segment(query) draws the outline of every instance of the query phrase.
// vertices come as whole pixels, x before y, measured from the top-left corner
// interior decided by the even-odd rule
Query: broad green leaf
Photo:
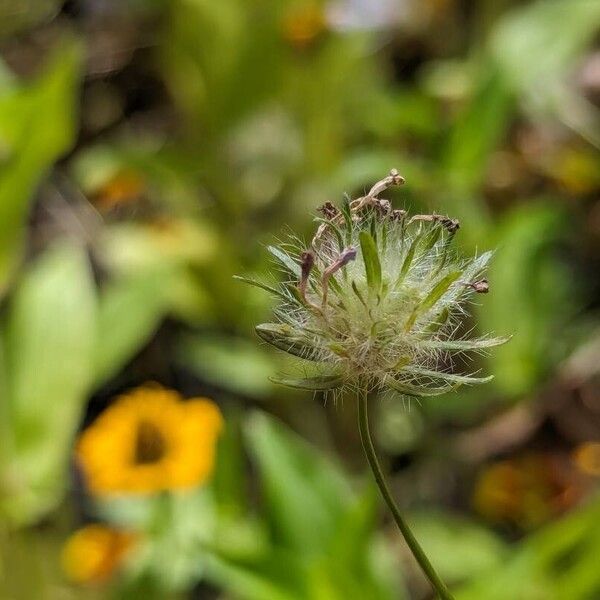
[[[98,315],[98,339],[94,349],[95,357],[95,380],[97,384],[107,380],[118,372],[148,340],[157,327],[168,309],[169,299],[165,289],[165,283],[162,271],[121,276],[107,285],[100,296]]]
[[[184,265],[202,268],[213,263],[219,248],[219,241],[212,226],[205,221],[198,219],[175,218],[165,220],[163,227],[154,224],[131,220],[106,225],[101,231],[95,246],[96,254],[103,266],[113,274],[139,274],[141,270],[146,271],[162,268],[166,270],[180,267]]]
[[[343,512],[333,543],[328,550],[327,561],[324,568],[338,591],[338,597],[359,600],[366,598],[375,598],[379,600],[398,600],[406,598],[400,585],[401,579],[390,548],[386,546],[376,533],[378,510],[382,504],[375,485],[369,485],[363,494]]]
[[[3,499],[4,510],[16,521],[26,522],[36,518],[58,501],[64,489],[69,452],[73,434],[77,427],[93,373],[93,352],[96,330],[96,299],[90,267],[84,250],[74,245],[64,244],[49,249],[23,277],[9,306],[7,327],[5,336],[11,423],[14,435],[14,469],[22,485],[16,497]]]
[[[228,336],[210,336],[188,335],[181,339],[177,352],[177,361],[211,383],[224,389],[251,397],[262,398],[273,389],[268,379],[276,369],[272,356],[256,343],[240,337]]]
[[[361,231],[359,236],[363,260],[365,267],[367,282],[370,290],[376,294],[380,294],[382,283],[382,277],[381,266],[378,254],[377,246],[372,236],[366,231]]]
[[[524,600],[535,600],[539,598],[550,600],[590,600],[598,597],[600,590],[600,572],[597,567],[597,556],[600,549],[600,502],[593,498],[588,505],[531,535],[511,550],[510,556],[495,567],[484,572],[456,592],[456,600],[478,600],[484,597],[488,600],[503,600],[507,598],[518,598]]]
[[[341,515],[352,499],[352,494],[348,484],[339,470],[324,457],[278,422],[260,413],[255,413],[249,421],[246,432],[251,452],[259,467],[264,494],[266,515],[271,523],[274,537],[282,547],[307,555],[322,553],[324,548],[333,541],[338,521]]]
[[[241,430],[242,414],[241,409],[235,407],[225,414],[225,427],[219,438],[215,467],[212,482],[216,502],[219,511],[229,518],[236,517],[243,518],[242,512],[249,502],[245,488],[245,458],[242,446],[242,434]]]
[[[571,0],[567,3],[549,0],[543,1],[538,0],[508,11],[502,20],[497,23],[490,38],[490,49],[505,78],[507,88],[520,95],[521,102],[531,115],[540,119],[546,119],[550,116],[557,117],[568,127],[572,128],[596,145],[600,145],[597,116],[591,107],[587,107],[580,87],[572,85],[570,75],[593,46],[600,19],[600,8],[597,2],[586,0]],[[539,94],[540,86],[544,86],[544,94]]]
[[[0,146],[4,148],[7,155],[0,164],[0,295],[5,289],[20,259],[25,225],[31,200],[40,182],[54,161],[69,149],[75,138],[79,79],[80,75],[81,47],[67,40],[61,50],[53,55],[44,73],[35,81],[29,84],[12,88],[0,94]]]
[[[482,331],[491,331],[514,335],[510,343],[495,350],[490,367],[497,376],[495,384],[506,393],[514,396],[528,393],[569,351],[564,336],[564,326],[572,320],[575,310],[576,277],[566,264],[557,259],[555,248],[561,238],[569,233],[569,220],[563,210],[549,202],[540,200],[527,206],[522,205],[506,213],[498,227],[497,236],[498,250],[489,272],[491,291],[482,301],[483,307],[477,312]]]
[[[410,524],[417,538],[442,578],[450,583],[468,580],[483,574],[489,569],[501,566],[509,556],[509,548],[491,531],[463,517],[439,512],[420,512],[410,516]]]
[[[242,600],[299,600],[301,591],[304,586],[302,582],[290,581],[290,574],[304,571],[304,567],[294,555],[276,556],[272,551],[265,563],[257,565],[238,564],[224,560],[216,556],[209,557],[207,576],[210,580]]]
[[[459,197],[451,195],[446,200],[451,202],[450,211],[464,223],[474,220],[478,223],[486,217],[483,204],[472,200],[470,193],[477,188],[486,172],[486,165],[492,153],[498,144],[507,126],[513,103],[512,94],[502,73],[491,60],[483,60],[479,68],[478,79],[475,83],[473,96],[470,102],[459,116],[451,131],[444,158],[444,166],[447,171],[453,189],[463,195]]]

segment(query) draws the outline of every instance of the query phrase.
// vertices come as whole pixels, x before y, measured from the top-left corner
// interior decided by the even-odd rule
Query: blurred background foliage
[[[336,405],[273,386],[267,378],[278,371],[282,358],[255,341],[252,324],[265,320],[271,308],[266,294],[231,279],[235,273],[267,277],[273,270],[263,246],[291,230],[308,239],[316,206],[360,193],[396,166],[408,183],[393,199],[397,207],[446,213],[461,220],[460,241],[467,252],[497,248],[490,274],[491,291],[474,310],[472,326],[514,339],[477,363],[497,376],[491,385],[410,406],[401,397],[377,400],[376,435],[397,496],[434,563],[460,599],[583,600],[600,598],[600,518],[597,485],[600,474],[600,202],[600,49],[600,3],[590,0],[490,1],[418,0],[0,0],[0,597],[5,598],[225,598],[258,600],[425,599],[430,591],[381,507],[361,459],[352,397]],[[226,417],[211,482],[191,490],[99,497],[90,491],[72,452],[77,437],[120,394],[151,380],[178,391],[183,397],[209,396]]]

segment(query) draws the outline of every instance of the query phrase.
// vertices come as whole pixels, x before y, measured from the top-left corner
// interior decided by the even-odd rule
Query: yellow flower
[[[135,545],[137,536],[133,533],[121,531],[99,524],[92,524],[84,527],[72,534],[63,547],[61,558],[61,562],[63,570],[68,579],[76,583],[83,584],[101,583],[109,579],[122,564],[125,558]]]
[[[202,483],[211,475],[214,465],[216,442],[222,426],[222,416],[217,406],[211,400],[200,398],[184,401],[177,392],[156,386],[144,386],[118,398],[81,436],[76,446],[76,458],[83,471],[90,492],[100,495],[122,493],[150,493],[159,491],[192,488]]]

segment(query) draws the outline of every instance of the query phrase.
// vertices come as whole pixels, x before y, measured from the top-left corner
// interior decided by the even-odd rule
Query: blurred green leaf
[[[138,274],[143,271],[172,269],[184,265],[202,266],[213,260],[218,248],[219,241],[210,225],[199,220],[172,217],[148,223],[124,222],[105,227],[97,244],[97,253],[104,266],[116,274]]]
[[[226,426],[219,439],[217,455],[217,461],[213,478],[213,487],[217,504],[220,510],[228,516],[239,516],[247,504],[246,491],[244,483],[245,466],[242,445],[241,418],[240,409],[227,413],[225,417]]]
[[[0,93],[0,147],[2,151],[0,158],[0,294],[4,289],[18,262],[21,251],[24,227],[29,208],[29,204],[38,185],[54,161],[70,147],[75,137],[78,110],[76,106],[81,57],[81,45],[66,39],[63,48],[55,53],[46,70],[37,80],[30,84],[11,88]]]
[[[510,557],[497,567],[487,571],[456,593],[457,600],[503,600],[507,598],[517,598],[521,600],[591,600],[600,597],[600,571],[597,566],[597,557],[600,550],[600,503],[596,498],[591,504],[532,535],[512,550]]]
[[[168,597],[172,593],[184,591],[204,577],[208,548],[214,545],[217,521],[213,496],[209,487],[204,486],[197,489],[150,495],[117,496],[99,501],[96,509],[102,517],[121,528],[138,532],[143,536],[143,541],[128,565],[126,576],[126,586],[133,589],[151,580],[155,583],[154,588],[163,593],[158,598]]]
[[[10,403],[8,387],[8,381],[6,369],[5,355],[4,333],[0,327],[0,471],[1,473],[8,463],[13,445],[13,437],[10,420]]]
[[[483,64],[480,69],[480,78],[471,100],[464,111],[460,114],[450,133],[443,164],[454,187],[462,193],[471,192],[480,185],[485,175],[487,163],[492,152],[496,148],[508,126],[508,120],[513,102],[507,84],[502,75],[493,64]],[[483,207],[476,206],[476,211],[480,212]],[[466,220],[471,216],[465,213]]]
[[[476,247],[489,231],[491,223],[486,205],[475,195],[485,178],[488,162],[492,153],[498,146],[508,127],[513,105],[513,99],[500,71],[490,61],[481,65],[479,78],[472,98],[451,129],[441,161],[441,179],[447,182],[449,189],[445,191],[444,206],[453,216],[469,226],[465,228],[462,236],[470,247]]]
[[[204,337],[188,335],[182,338],[178,351],[179,362],[213,384],[230,391],[253,397],[262,397],[272,389],[269,377],[275,370],[275,366],[269,355],[262,350],[260,346],[243,338],[210,335]]]
[[[336,534],[328,551],[328,560],[326,564],[331,573],[331,577],[336,583],[336,587],[344,591],[341,598],[375,598],[383,600],[399,600],[405,597],[398,568],[397,558],[382,538],[375,534],[377,523],[378,509],[381,505],[378,493],[374,486],[369,486],[364,493],[343,512]]]
[[[297,590],[300,585],[290,585],[289,578],[290,573],[302,571],[302,567],[297,564],[297,557],[290,555],[278,556],[272,553],[267,561],[263,562],[260,569],[253,565],[235,564],[221,559],[215,556],[210,557],[208,563],[208,574],[211,580],[233,593],[234,597],[246,600],[300,600],[304,597]]]
[[[508,548],[501,539],[489,530],[465,518],[438,512],[422,512],[410,516],[411,526],[417,538],[442,578],[450,582],[456,582],[468,580],[491,568],[501,566],[508,556]]]
[[[490,365],[496,376],[496,384],[507,394],[514,395],[528,392],[544,377],[550,367],[561,357],[565,349],[556,336],[573,311],[572,286],[569,282],[569,275],[554,253],[554,246],[562,235],[564,219],[562,209],[547,202],[519,206],[507,213],[498,227],[496,242],[498,249],[490,268],[490,279],[493,283],[492,292],[483,301],[479,314],[482,330],[502,335],[514,335],[509,343],[494,350]]]
[[[275,538],[282,546],[305,553],[319,553],[332,537],[341,512],[351,501],[351,490],[338,471],[328,460],[313,451],[301,440],[291,433],[284,431],[281,425],[259,413],[254,413],[248,423],[246,433],[250,449],[260,468],[267,513],[273,528]]]
[[[165,290],[165,277],[161,270],[123,276],[109,283],[104,289],[99,300],[98,321],[98,339],[94,348],[95,354],[95,379],[98,384],[105,381],[116,374],[123,364],[130,360],[137,350],[145,344],[157,327],[169,306],[169,298]]]
[[[272,544],[248,561],[236,560],[234,564],[218,561],[208,567],[212,577],[237,597],[252,600],[256,598],[294,598],[300,600],[361,600],[365,598],[376,600],[397,600],[404,597],[400,592],[399,579],[393,565],[385,557],[380,540],[374,534],[377,498],[372,487],[358,501],[343,474],[316,449],[312,448],[275,420],[261,413],[254,413],[248,421],[245,431],[250,450],[259,467],[265,506],[263,514],[270,527]]]
[[[588,47],[592,45],[600,24],[600,3],[588,0],[538,0],[510,11],[497,25],[491,37],[491,48],[495,59],[505,76],[507,86],[519,94],[530,113],[539,118],[555,113],[565,124],[600,146],[597,112],[578,93],[578,86],[573,84],[572,72]]]
[[[5,475],[12,483],[12,494],[3,499],[3,509],[16,521],[30,521],[52,506],[61,497],[65,484],[65,473],[73,434],[77,427],[92,374],[93,349],[96,330],[96,302],[91,272],[85,250],[70,244],[62,244],[49,249],[23,278],[10,304],[5,335],[8,381],[9,415],[14,437],[14,455],[10,473]]]

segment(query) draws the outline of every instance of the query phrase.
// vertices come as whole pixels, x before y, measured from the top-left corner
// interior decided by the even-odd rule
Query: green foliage
[[[293,246],[307,246],[313,208],[348,193],[362,198],[367,184],[397,165],[408,184],[385,195],[397,209],[459,217],[462,229],[449,246],[443,227],[406,225],[404,241],[382,233],[369,219],[355,232],[348,202],[328,237],[337,252],[352,244],[358,260],[335,272],[327,284],[329,307],[350,307],[367,336],[390,348],[377,313],[393,293],[416,287],[395,327],[419,331],[418,354],[432,359],[414,366],[408,352],[395,352],[385,384],[391,392],[425,399],[396,421],[384,415],[388,453],[411,466],[393,475],[394,493],[409,507],[428,499],[467,512],[471,470],[447,449],[493,414],[493,406],[534,400],[544,415],[563,385],[564,362],[572,353],[577,335],[591,339],[597,316],[592,314],[597,241],[598,138],[593,49],[600,7],[590,0],[536,0],[523,3],[472,3],[467,24],[457,4],[403,12],[399,18],[374,11],[375,3],[346,2],[338,24],[331,21],[336,4],[295,0],[141,0],[113,2],[75,16],[70,3],[47,0],[0,0],[0,519],[7,528],[21,527],[22,543],[3,538],[2,575],[27,569],[24,589],[0,588],[1,597],[88,597],[88,591],[69,591],[54,576],[46,589],[36,566],[58,554],[58,540],[31,526],[56,514],[68,488],[71,445],[90,395],[155,372],[153,364],[122,370],[152,340],[176,386],[208,389],[225,409],[241,399],[258,402],[312,431],[312,407],[296,401],[338,387],[349,345],[343,339],[325,340],[314,353],[316,333],[294,323],[265,323],[256,329],[265,346],[251,339],[251,324],[265,321],[273,300],[309,312],[297,286],[301,276],[300,257],[289,247],[259,251],[286,224],[299,235]],[[204,578],[234,599],[322,600],[405,597],[397,579],[399,555],[376,532],[375,498],[369,489],[360,497],[340,469],[268,416],[229,416],[212,488],[176,498],[138,498],[85,510],[117,525],[139,527],[151,542],[114,593],[123,598],[162,598],[184,592]],[[414,516],[415,531],[444,577],[461,586],[459,599],[588,600],[599,596],[597,502],[510,545],[470,518],[440,512]],[[544,428],[544,444],[571,445],[592,422],[587,411],[594,372],[592,358],[577,368],[577,388],[570,418]],[[483,272],[491,247],[497,248],[490,269],[490,294],[478,296],[473,318],[462,319],[450,297]],[[355,447],[349,402],[329,413],[338,449]],[[495,375],[493,386],[465,390],[463,376],[449,373],[449,355],[465,373]],[[290,355],[302,367],[288,377],[272,377],[284,364],[271,346]],[[119,176],[132,173],[140,188],[119,199]],[[307,298],[314,299],[328,261],[312,271]],[[61,160],[62,186],[42,187],[56,160]],[[479,258],[456,266],[455,247]],[[253,469],[249,469],[236,419],[242,423]],[[271,381],[310,390],[305,396],[272,385]],[[265,283],[274,269],[285,281],[278,287]],[[461,483],[450,495],[445,477]],[[28,551],[27,538],[39,541],[37,552]],[[57,196],[69,213],[54,210]],[[424,263],[433,266],[424,286]],[[458,388],[449,398],[433,398]]]
[[[99,299],[97,332],[98,338],[94,347],[95,358],[94,362],[95,382],[101,383],[116,375],[118,371],[148,339],[148,338],[157,327],[169,306],[169,298],[164,288],[164,272],[159,270],[128,277],[122,276],[108,283],[102,291]]]
[[[569,299],[571,288],[576,285],[564,267],[552,253],[552,243],[557,237],[566,235],[563,212],[551,203],[542,203],[519,208],[507,214],[498,226],[497,238],[502,245],[492,265],[491,274],[496,289],[503,290],[500,294],[491,293],[481,313],[482,322],[487,329],[498,332],[513,331],[514,335],[510,345],[512,349],[501,348],[496,352],[492,367],[497,377],[497,383],[507,394],[516,395],[528,392],[545,376],[551,364],[557,361],[565,347],[556,340],[557,333],[573,309]]]
[[[220,456],[215,479],[210,487],[184,493],[166,493],[156,496],[105,499],[97,503],[97,513],[114,525],[143,532],[144,539],[128,567],[126,575],[116,589],[118,597],[139,594],[149,585],[147,593],[177,593],[204,579],[216,584],[240,600],[358,599],[393,600],[404,597],[397,574],[397,566],[390,561],[387,547],[375,532],[376,498],[371,488],[358,497],[339,468],[277,421],[262,413],[253,413],[244,425],[244,438],[259,475],[262,499],[258,515],[250,515],[244,496],[244,472],[240,467],[242,458],[235,418],[231,419],[226,435],[219,448]],[[222,469],[233,469],[228,475]]]
[[[39,516],[57,503],[66,485],[66,472],[71,439],[79,421],[92,370],[92,363],[96,326],[96,299],[87,259],[83,251],[71,245],[60,245],[50,250],[24,277],[11,301],[3,332],[7,383],[6,394],[2,396],[3,412],[9,423],[12,440],[8,462],[3,463],[1,504],[4,517],[17,522],[26,522]]]
[[[212,383],[232,392],[259,398],[268,393],[271,387],[267,379],[274,369],[274,360],[254,344],[243,338],[230,337],[206,336],[202,338],[188,336],[183,338],[179,349],[180,363]]]
[[[430,559],[442,577],[451,584],[471,580],[487,573],[490,569],[499,568],[504,564],[509,554],[509,547],[499,537],[483,526],[465,518],[446,513],[422,511],[410,516],[410,523],[412,528]]]
[[[491,38],[491,47],[495,60],[506,76],[506,89],[519,93],[527,110],[539,119],[551,114],[556,116],[566,125],[574,129],[597,145],[600,144],[596,118],[569,80],[569,74],[597,33],[600,16],[600,9],[597,4],[588,0],[573,0],[567,3],[554,0],[538,1],[507,15],[498,25]],[[545,89],[543,94],[538,94],[541,86]]]
[[[595,558],[600,547],[600,529],[599,525],[600,505],[596,498],[591,504],[553,524],[549,525],[520,544],[507,561],[495,568],[485,572],[457,593],[457,600],[473,600],[484,597],[488,600],[498,600],[509,597],[530,600],[542,597],[551,600],[590,600],[597,597],[600,592],[600,576]]]
[[[246,438],[253,458],[259,469],[263,502],[262,516],[267,526],[270,548],[265,548],[252,559],[239,560],[216,559],[211,565],[211,576],[238,598],[245,600],[313,599],[320,598],[335,599],[350,598],[398,599],[403,596],[389,559],[382,555],[381,542],[373,533],[375,510],[375,497],[371,490],[358,499],[338,467],[277,422],[263,414],[256,413],[247,421]]]
[[[0,294],[4,291],[21,257],[25,224],[34,192],[54,161],[68,150],[75,139],[78,109],[76,104],[80,74],[81,50],[79,43],[68,40],[62,50],[56,52],[45,71],[33,83],[0,87],[0,207]]]

